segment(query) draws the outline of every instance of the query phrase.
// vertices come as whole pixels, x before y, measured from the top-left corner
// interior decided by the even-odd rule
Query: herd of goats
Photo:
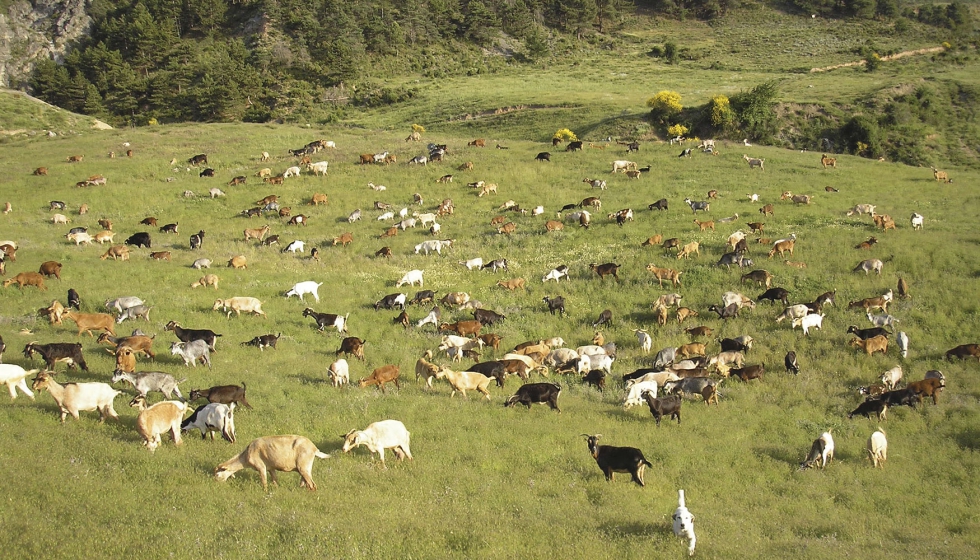
[[[420,290],[413,299],[400,292],[383,297],[373,307],[402,310],[395,323],[410,326],[405,304],[435,303],[473,312],[473,320],[443,321],[439,305],[417,326],[432,323],[442,334],[439,347],[454,364],[469,356],[477,363],[455,369],[433,363],[431,350],[416,363],[416,378],[432,388],[433,380],[446,380],[455,392],[478,391],[490,399],[489,385],[504,386],[505,377],[516,374],[525,382],[504,405],[542,403],[559,412],[560,382],[529,383],[530,373],[572,373],[602,391],[616,356],[616,347],[597,332],[592,344],[570,349],[560,337],[518,344],[500,359],[480,361],[480,349],[499,348],[501,336],[483,331],[506,318],[462,292],[450,292],[438,301],[433,290]],[[130,318],[149,321],[150,307],[132,295],[105,302],[110,313],[81,313],[78,293],[70,289],[66,306],[56,300],[40,311],[54,324],[73,320],[81,333],[101,332],[99,342],[115,347],[116,369],[111,382],[131,384],[137,393],[130,405],[139,409],[135,425],[144,445],[153,451],[168,431],[178,445],[183,431],[194,429],[235,442],[234,410],[247,404],[245,383],[192,391],[185,401],[174,376],[161,372],[136,372],[137,355],[153,356],[152,339],[138,330],[129,336],[116,336],[115,326]],[[626,392],[625,407],[646,403],[659,426],[662,418],[680,419],[683,394],[697,395],[707,404],[718,402],[718,383],[727,377],[745,382],[763,377],[765,365],[745,363],[753,337],[721,338],[721,351],[711,356],[700,342],[661,349],[647,366],[622,376]],[[78,419],[80,411],[98,410],[101,419],[118,418],[112,403],[121,392],[107,383],[57,383],[53,370],[57,362],[88,370],[80,343],[26,344],[25,359],[43,358],[46,371],[1,363],[5,345],[0,337],[0,382],[7,384],[12,400],[19,390],[33,400],[32,390],[49,392],[57,403],[63,423],[69,414]],[[258,470],[264,487],[277,471],[299,471],[304,487],[315,490],[311,472],[314,459],[327,457],[305,436],[285,435],[256,438],[241,454],[215,468],[215,478],[225,480],[244,467]],[[821,327],[826,306],[835,305],[836,291],[824,293],[812,303],[789,304],[787,289],[772,286],[773,274],[758,268],[741,276],[767,289],[755,300],[730,291],[707,310],[725,322],[762,299],[782,303],[785,310],[775,319],[801,328],[804,336]],[[849,414],[884,420],[889,407],[919,405],[926,396],[937,403],[946,379],[940,371],[929,371],[922,380],[902,384],[902,368],[898,366],[883,373],[880,382],[860,388],[867,399]],[[849,327],[853,345],[870,355],[887,352],[891,335],[904,358],[910,347],[907,333],[892,331],[898,320],[887,311],[895,295],[891,289],[885,294],[848,303],[868,315],[872,328]],[[411,458],[408,429],[398,420],[384,420],[345,435],[343,452],[363,444],[384,463],[384,450],[392,450],[399,459]],[[639,449],[598,444],[599,434],[585,435],[589,450],[607,479],[626,472],[642,487],[644,468],[650,464]],[[210,329],[187,329],[172,320],[164,327],[177,337],[170,350],[187,365],[210,364],[218,334]],[[380,221],[399,221],[379,237],[384,240],[420,222],[434,236],[440,232],[438,221],[456,212],[452,199],[445,199],[433,213],[419,213],[376,203]],[[149,232],[134,233],[122,245],[113,245],[112,223],[99,219],[103,231],[93,234],[78,226],[65,236],[77,245],[110,243],[102,259],[129,259],[130,246],[151,248]],[[268,184],[284,184],[303,173],[327,174],[328,164],[311,156],[336,144],[318,140],[289,153],[300,160],[277,175],[268,167],[255,174]],[[568,205],[543,225],[546,236],[570,224],[588,228],[602,204],[598,197],[589,197],[576,205]],[[350,383],[348,357],[363,360],[363,339],[346,335],[328,373],[335,386]],[[748,268],[755,266],[748,256],[748,234],[740,230],[731,235],[717,266]],[[665,325],[672,311],[679,323],[699,313],[683,305],[683,295],[663,294],[652,307],[657,323]],[[36,272],[21,272],[2,283],[46,290],[45,278],[61,277],[62,264],[46,260]],[[684,199],[701,233],[738,220],[738,216],[704,220],[717,191],[709,191],[704,201]],[[305,225],[307,217],[280,206],[278,197],[271,195],[243,214],[248,217],[275,214],[294,225]],[[833,460],[835,445],[829,430],[816,439],[800,468],[825,467]],[[676,252],[676,260],[700,256],[700,245],[658,235],[643,242]],[[257,297],[218,298],[214,310],[265,315]],[[319,330],[329,327],[347,335],[348,315],[325,314],[307,307],[302,316],[312,318]],[[681,490],[673,531],[689,539],[692,555],[695,541],[693,523]],[[491,222],[501,235],[513,235],[516,225],[502,214],[527,215],[529,211],[508,200]],[[389,363],[360,380],[360,386],[399,384],[400,366]],[[877,213],[875,205],[857,204],[847,214],[868,215],[883,233],[897,227],[893,217]],[[881,428],[868,439],[867,452],[874,466],[884,466],[888,442]],[[782,239],[756,239],[770,248],[768,257],[793,257],[796,234]],[[646,268],[661,285],[682,286],[683,271],[650,265]],[[424,165],[447,157],[447,146],[430,144],[427,154],[409,159],[409,165]],[[611,171],[635,180],[648,170],[626,159],[613,162]],[[17,260],[18,241],[0,241],[0,273]],[[269,245],[280,242],[267,227],[244,229],[245,240]],[[478,258],[459,263],[471,270],[509,270],[506,258],[485,262]],[[454,240],[432,239],[415,246],[415,254],[451,250]],[[311,295],[319,304],[318,281],[297,282],[285,297]],[[966,344],[948,351],[946,358],[980,358],[980,345]],[[388,165],[397,161],[392,153],[360,155],[360,165]],[[618,279],[618,263],[589,264],[597,277]],[[258,336],[242,344],[274,349],[281,333]],[[883,263],[878,259],[866,259],[853,270],[881,275]],[[396,285],[424,286],[422,270],[409,271]],[[544,297],[549,313],[565,314],[563,296]],[[645,329],[634,329],[642,353],[651,352],[652,338]],[[545,272],[542,283],[569,278],[567,265]],[[481,196],[497,194],[497,185],[480,181],[468,184]],[[608,214],[620,226],[634,218],[632,208]],[[506,290],[525,290],[525,279],[517,278],[496,283]],[[800,373],[796,353],[790,350],[783,361],[788,372]],[[218,276],[209,272],[193,285],[218,288]],[[810,204],[810,197],[784,192],[781,199],[800,205]],[[684,329],[694,338],[712,335],[712,329],[703,326]],[[206,233],[202,230],[190,237],[190,250],[201,249]],[[101,174],[79,182],[80,188],[107,184]],[[202,153],[187,160],[189,166],[208,166],[207,156]],[[764,160],[744,156],[749,168],[764,171]],[[296,240],[283,250],[305,254],[306,244]],[[245,256],[235,256],[227,263],[232,268],[247,268]],[[313,193],[308,202],[313,206],[327,203],[327,194]],[[584,179],[591,189],[606,190],[606,180]],[[667,211],[669,201],[662,199],[648,206],[650,211]],[[765,235],[765,222],[747,223],[753,234]],[[910,219],[912,229],[922,229],[924,217],[915,212]],[[354,237],[348,231],[332,242],[346,247]],[[716,153],[715,143],[707,140],[697,147],[705,153]],[[168,399],[151,405],[147,393],[160,392]],[[151,251],[150,258],[170,260],[171,251]],[[593,325],[597,329],[612,319],[607,309]],[[907,297],[908,285],[899,277],[897,297]],[[764,218],[775,212],[771,202],[758,210]],[[195,269],[210,268],[210,259],[195,259]],[[177,223],[160,226],[161,233],[177,233]],[[186,418],[190,401],[207,399]],[[836,158],[821,157],[822,167],[836,167]],[[67,211],[65,202],[51,201],[52,211]],[[53,223],[67,224],[70,220],[61,213],[53,215]],[[552,162],[551,152],[540,152],[534,160]],[[878,240],[872,236],[857,248],[870,249]],[[347,218],[351,225],[362,217],[360,208]],[[584,150],[583,142],[571,142],[567,151]],[[215,177],[216,171],[209,167],[200,172],[200,177]],[[236,176],[228,186],[245,184],[246,176]],[[375,256],[390,257],[391,247],[382,247]],[[639,143],[629,142],[626,154],[639,151]],[[210,197],[226,196],[221,189],[211,188]],[[540,205],[529,212],[533,217],[545,213]],[[934,169],[936,179],[949,181],[944,173]],[[459,166],[460,172],[474,168],[469,161]],[[452,174],[440,176],[440,183],[452,182]],[[319,259],[319,250],[313,246],[309,258]],[[159,226],[152,216],[140,224]],[[36,168],[34,175],[47,175],[48,168]],[[482,148],[486,141],[477,139],[470,146]],[[416,194],[412,203],[422,205],[422,195]],[[80,162],[82,156],[71,156],[68,164]]]

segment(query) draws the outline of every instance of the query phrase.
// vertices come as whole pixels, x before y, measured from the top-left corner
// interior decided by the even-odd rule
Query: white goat
[[[880,428],[870,436],[867,443],[867,449],[874,468],[883,467],[887,457],[887,441],[885,432]]]
[[[302,302],[304,294],[312,294],[316,302],[319,302],[318,289],[323,283],[322,282],[318,283],[314,281],[304,281],[296,284],[288,291],[285,293],[285,297],[290,297],[294,295],[298,296]]]
[[[648,332],[642,329],[632,329],[636,334],[636,339],[640,344],[640,350],[643,350],[643,354],[649,354],[650,350],[653,346],[653,339]]]
[[[328,376],[335,387],[346,384],[349,384],[349,367],[348,362],[342,358],[332,362],[328,369]]]
[[[902,358],[906,358],[908,353],[910,339],[906,332],[901,331],[896,334],[896,339],[899,349]]]
[[[895,366],[882,374],[881,379],[882,383],[890,390],[894,390],[903,377],[903,372],[901,366]]]
[[[342,449],[345,453],[358,446],[365,445],[371,453],[378,453],[382,465],[386,467],[384,456],[384,449],[392,449],[397,458],[401,460],[405,458],[413,459],[410,449],[410,433],[402,422],[397,420],[383,420],[371,424],[363,430],[353,429],[344,436],[344,444]]]
[[[58,405],[61,412],[61,422],[64,423],[68,413],[78,420],[80,411],[87,411],[98,410],[100,414],[100,424],[108,417],[118,420],[118,416],[113,407],[113,399],[121,393],[105,383],[71,383],[63,386],[59,384],[48,373],[42,372],[33,380],[32,389],[39,391],[48,390]]]
[[[794,319],[792,321],[791,327],[795,328],[798,326],[802,326],[804,336],[807,336],[810,328],[822,329],[822,320],[825,315],[823,314],[810,313],[802,318]]]
[[[10,364],[0,364],[0,383],[6,384],[12,400],[16,399],[17,395],[16,390],[18,388],[27,396],[32,400],[36,400],[34,394],[28,387],[26,381],[26,376],[38,374],[40,370],[32,370],[26,371],[21,366]]]
[[[479,257],[475,258],[464,261],[460,261],[460,264],[464,265],[468,270],[480,270],[484,263],[483,259]]]
[[[406,284],[413,286],[417,282],[420,287],[424,287],[423,278],[423,270],[416,269],[408,272],[396,283],[396,288]]]
[[[922,230],[924,223],[924,217],[920,214],[916,213],[912,213],[910,220],[913,230]]]

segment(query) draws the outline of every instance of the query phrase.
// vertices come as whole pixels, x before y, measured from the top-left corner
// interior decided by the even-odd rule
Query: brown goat
[[[388,364],[376,369],[368,376],[359,381],[359,387],[364,387],[372,385],[378,385],[382,393],[384,393],[384,383],[393,382],[400,390],[399,381],[399,377],[400,373],[398,365],[392,365]]]

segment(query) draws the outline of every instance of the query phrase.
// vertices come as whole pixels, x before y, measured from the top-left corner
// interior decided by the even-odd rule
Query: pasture
[[[47,279],[47,291],[13,286],[0,290],[0,334],[8,346],[3,361],[36,368],[20,353],[27,342],[76,341],[72,323],[51,326],[35,312],[76,288],[86,312],[102,311],[105,299],[135,294],[152,306],[151,321],[124,321],[116,332],[140,328],[156,337],[157,361],[140,360],[137,370],[163,370],[183,379],[182,390],[246,382],[252,410],[236,410],[237,443],[203,441],[192,431],[178,449],[168,439],[152,454],[138,443],[129,389],[115,401],[120,420],[99,425],[93,412],[61,425],[50,394],[0,400],[0,463],[4,464],[1,548],[9,558],[257,556],[408,557],[683,557],[687,544],[671,534],[670,521],[681,488],[696,519],[698,557],[968,557],[978,553],[979,382],[976,361],[943,361],[945,350],[978,340],[976,172],[949,168],[952,184],[937,184],[929,170],[839,155],[836,169],[822,169],[819,154],[719,143],[720,155],[679,158],[680,147],[648,142],[630,156],[614,142],[576,152],[480,130],[470,137],[446,137],[430,132],[422,139],[450,146],[446,161],[421,167],[404,163],[426,149],[403,139],[409,133],[242,124],[167,127],[85,133],[76,137],[7,141],[0,167],[0,204],[9,200],[14,210],[0,217],[0,238],[18,242],[17,262],[7,262],[6,279],[53,259],[64,264],[61,280]],[[445,380],[425,391],[413,378],[415,360],[431,348],[437,363],[448,364],[433,326],[404,328],[392,322],[398,311],[373,309],[383,295],[419,289],[394,283],[408,270],[424,269],[425,289],[466,292],[508,318],[492,331],[504,336],[500,351],[483,350],[487,360],[523,341],[562,336],[571,348],[590,343],[600,311],[612,309],[614,321],[600,330],[619,349],[605,393],[586,387],[573,375],[559,376],[562,412],[501,406],[521,383],[513,377],[487,401],[477,394],[452,399]],[[767,365],[763,381],[722,381],[717,408],[686,396],[680,425],[666,419],[658,429],[645,406],[623,411],[620,376],[653,361],[640,351],[632,329],[648,329],[656,350],[691,342],[683,327],[710,326],[709,355],[718,352],[717,338],[749,334],[756,340],[746,362]],[[754,298],[765,290],[716,264],[731,232],[765,221],[764,237],[798,236],[792,260],[807,263],[803,270],[766,257],[769,245],[749,244],[749,256],[800,304],[836,288],[837,302],[810,337],[773,320],[783,307],[762,302],[725,323],[706,309],[730,290]],[[302,434],[332,456],[313,465],[316,494],[300,488],[296,473],[280,473],[280,486],[264,493],[253,470],[221,484],[212,470],[261,435]],[[938,405],[893,408],[883,422],[845,416],[862,401],[856,390],[900,363],[909,382],[940,368],[948,381]],[[848,302],[893,290],[901,275],[913,295],[889,308],[911,340],[910,354],[865,355],[848,345],[847,325],[871,326]],[[381,467],[363,447],[344,455],[341,435],[387,417],[402,420],[411,432],[413,460]],[[418,227],[385,239],[375,200],[426,213],[451,196],[456,214],[440,218],[441,238],[456,240],[442,255],[416,255],[413,246],[433,237]],[[607,483],[586,448],[582,433],[602,433],[601,443],[639,447],[651,463],[642,489],[622,474]],[[341,339],[334,328],[319,332],[303,310],[349,315],[349,334],[367,340],[364,362],[350,358],[352,386],[333,388],[325,377]],[[166,350],[175,338],[162,327],[168,320],[221,333],[211,369],[186,367]],[[129,261],[99,260],[107,246],[75,246],[63,237],[73,225],[97,231],[100,217],[113,221],[117,244],[135,232],[150,232],[153,249],[132,247]],[[285,151],[322,137],[338,145],[311,158],[330,162],[326,177],[303,174],[274,187],[254,176],[264,166],[278,174],[297,161]],[[548,234],[543,223],[562,207],[593,195],[603,201],[588,230],[573,224]],[[82,335],[89,373],[57,367],[59,381],[109,381],[114,357]],[[797,471],[813,440],[829,428],[837,441],[836,459],[827,470]],[[650,303],[675,290],[700,317],[657,326]],[[293,227],[274,214],[248,219],[240,213],[270,193],[309,223]],[[701,243],[700,256],[682,260],[641,242],[656,234]],[[386,363],[401,366],[401,389],[359,388],[355,382]],[[212,311],[216,297],[259,297],[267,317]],[[888,434],[889,454],[884,470],[871,468],[864,443],[879,424]],[[719,194],[699,220],[739,217],[702,233],[683,198],[702,201],[713,188]],[[897,230],[877,231],[868,216],[844,216],[848,207],[872,203],[897,221]],[[681,287],[659,287],[644,266],[652,264],[683,270]],[[283,296],[294,283],[320,281],[320,303]],[[468,271],[460,260],[508,258],[510,271]],[[652,166],[636,180],[609,171],[618,158]],[[279,246],[244,240],[242,231],[267,224]],[[240,346],[256,335],[282,332],[277,350]],[[394,165],[359,165],[358,155],[386,151],[398,156]],[[598,279],[588,264],[618,262],[620,279]],[[186,160],[205,152],[217,176],[205,179]],[[881,276],[851,272],[867,257],[886,260]],[[564,295],[568,316],[549,315],[542,296]],[[50,200],[65,201],[70,225],[51,224]],[[139,224],[148,215],[180,226],[176,236]],[[569,265],[570,281],[542,283],[540,277],[559,264]],[[542,217],[497,210],[509,198],[526,209],[544,205]],[[791,348],[799,355],[800,376],[783,372],[782,357]],[[498,234],[490,219],[501,214],[517,226],[513,235]],[[606,214],[632,207],[636,220],[619,227]],[[468,182],[497,183],[499,193],[479,198]],[[219,289],[189,286],[207,272],[220,276]],[[809,206],[779,199],[782,192],[814,195]],[[525,278],[527,291],[497,288],[498,280]],[[106,186],[74,187],[95,173],[107,177]],[[308,243],[304,254],[280,252],[295,238]],[[443,320],[470,319],[469,313],[443,306]],[[742,154],[765,159],[765,171],[748,168]],[[205,229],[203,249],[190,250],[188,237]],[[247,257],[247,270],[223,266],[235,254]],[[171,250],[172,262],[149,260],[149,251]],[[912,211],[926,216],[922,232],[908,225]],[[215,261],[210,271],[189,268],[199,256]],[[431,307],[409,306],[408,315],[417,322]],[[871,235],[879,241],[869,252],[853,248]],[[583,178],[605,179],[608,190],[591,189]],[[317,192],[329,195],[326,207],[307,204]],[[670,201],[667,212],[646,209],[661,197]],[[346,248],[331,242],[345,231],[354,235]],[[373,256],[383,245],[392,248],[391,259]],[[359,207],[363,220],[349,224],[346,216]],[[244,187],[227,185],[240,174],[249,177]],[[757,209],[769,202],[776,213],[763,217]],[[553,152],[550,163],[533,160],[542,151]],[[48,166],[48,176],[31,176],[37,166]],[[465,145],[485,136],[486,149]],[[212,186],[227,194],[211,199]]]

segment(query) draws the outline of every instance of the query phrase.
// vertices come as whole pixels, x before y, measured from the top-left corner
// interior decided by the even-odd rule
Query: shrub
[[[681,103],[681,97],[679,93],[672,91],[663,90],[647,100],[646,105],[651,108],[651,114],[663,122],[670,117],[679,113],[684,109]]]
[[[563,128],[555,132],[552,139],[557,139],[569,141],[574,141],[578,140],[578,139],[574,132],[567,128]]]

